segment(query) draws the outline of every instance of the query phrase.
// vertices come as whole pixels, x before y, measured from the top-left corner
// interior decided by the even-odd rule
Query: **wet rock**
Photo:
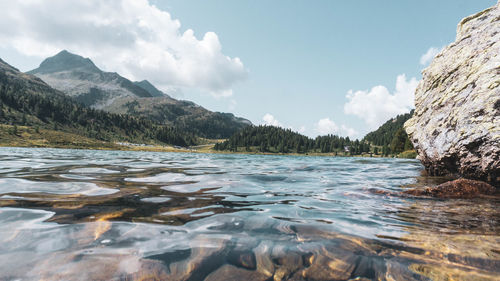
[[[302,267],[303,267],[303,260],[301,254],[296,251],[292,251],[292,250],[280,245],[273,248],[271,255],[271,257],[276,268],[275,272],[273,277],[275,281],[282,280],[286,280]]]
[[[396,262],[394,262],[390,260],[389,259],[386,263],[386,270],[385,275],[381,278],[378,280],[386,280],[390,281],[397,280],[421,280],[424,279],[420,277],[415,273],[409,270],[408,267],[402,265]]]
[[[487,272],[472,269],[468,268],[461,268],[451,267],[447,265],[439,264],[412,264],[409,268],[416,273],[422,276],[428,277],[431,280],[439,281],[458,280],[471,280],[494,281],[498,281],[498,274],[494,274]]]
[[[356,268],[357,256],[352,254],[347,254],[343,251],[332,251],[323,247],[320,248],[309,258],[310,266],[301,270],[295,274],[293,279],[298,280],[304,279],[305,280],[347,280],[351,277],[353,272]]]
[[[477,179],[489,182],[496,186],[500,184],[500,58],[500,2],[492,7],[462,20],[458,25],[456,40],[437,55],[429,66],[423,72],[423,77],[416,90],[415,97],[415,112],[412,118],[405,123],[405,129],[418,153],[418,157],[431,175],[458,174],[466,178]]]
[[[255,256],[253,252],[246,250],[248,251],[236,251],[230,252],[227,258],[228,262],[233,265],[239,267],[247,269],[252,270],[256,269],[256,260]]]
[[[140,269],[136,272],[125,276],[121,276],[116,279],[125,280],[172,280],[169,275],[167,270],[161,262],[152,260],[142,260],[140,265]]]
[[[171,280],[202,280],[209,274],[223,265],[227,251],[227,241],[211,239],[208,236],[200,235],[193,239],[191,247],[191,255],[186,259],[169,265],[170,272],[169,276]]]
[[[273,276],[275,271],[275,267],[272,261],[270,254],[271,248],[272,250],[270,243],[262,242],[254,249],[254,251],[256,259],[256,270],[260,273],[268,277],[272,277]]]
[[[494,195],[496,192],[496,188],[487,183],[480,181],[464,179],[457,179],[459,180],[450,181],[439,185],[435,187],[418,188],[405,191],[402,193],[417,196],[428,196],[442,198],[470,198],[477,197],[483,195]]]
[[[257,271],[242,269],[244,268],[239,268],[232,265],[226,264],[210,274],[206,277],[205,281],[218,281],[249,280],[254,280],[256,281],[263,280],[261,281],[268,280],[269,277]]]

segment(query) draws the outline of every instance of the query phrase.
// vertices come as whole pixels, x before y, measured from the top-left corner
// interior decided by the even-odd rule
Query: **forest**
[[[359,154],[370,151],[370,145],[366,142],[357,140],[353,141],[346,137],[340,137],[335,135],[319,136],[314,139],[305,136],[291,130],[272,126],[252,126],[244,129],[234,135],[224,142],[216,144],[214,150],[226,150],[235,152],[239,151],[250,152],[256,151],[258,152],[281,153],[309,153],[316,152],[320,153],[343,152],[349,151],[350,154]]]
[[[31,126],[37,128],[42,128],[60,131],[65,131],[104,141],[123,141],[141,143],[159,143],[183,146],[189,146],[197,143],[197,138],[194,134],[183,131],[173,127],[157,124],[149,119],[122,114],[113,114],[90,108],[78,103],[61,93],[51,88],[41,81],[33,78],[27,78],[21,75],[15,76],[8,72],[0,71],[0,124]]]
[[[52,88],[36,77],[24,74],[4,63],[0,72],[0,124],[7,124],[13,126],[24,126],[68,132],[99,140],[110,142],[129,142],[147,144],[167,144],[186,147],[202,143],[200,136],[220,137],[237,128],[224,126],[226,119],[235,117],[231,114],[219,114],[203,120],[180,120],[173,125],[164,125],[151,119],[128,114],[119,114],[109,113],[88,107]],[[226,140],[215,145],[214,149],[220,151],[276,153],[332,153],[344,155],[352,155],[371,154],[387,156],[397,155],[413,148],[402,126],[410,117],[412,112],[391,119],[361,140],[352,140],[348,137],[342,137],[335,135],[319,136],[313,139],[288,129],[270,126],[245,126]]]
[[[412,113],[409,113],[404,115],[400,115],[388,121],[375,131],[369,133],[366,137],[361,140],[352,140],[348,137],[342,137],[335,135],[331,135],[319,136],[313,139],[288,129],[271,126],[254,126],[248,127],[235,134],[225,141],[215,145],[214,149],[221,151],[244,152],[281,153],[332,153],[344,155],[359,155],[366,154],[386,156],[393,156],[398,155],[403,152],[412,150],[413,148],[403,127],[404,122],[410,118]]]

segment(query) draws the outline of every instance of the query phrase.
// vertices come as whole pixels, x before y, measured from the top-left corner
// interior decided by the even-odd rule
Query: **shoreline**
[[[344,155],[332,153],[305,153],[301,154],[295,153],[282,153],[260,152],[248,152],[240,151],[236,152],[226,151],[219,151],[211,149],[199,150],[195,149],[183,148],[179,149],[171,146],[149,145],[142,146],[138,145],[123,145],[112,143],[104,143],[110,146],[92,146],[70,145],[35,145],[31,146],[27,145],[15,145],[3,143],[0,143],[0,147],[5,148],[37,148],[60,149],[94,150],[101,151],[99,150],[114,151],[129,151],[152,152],[162,152],[185,153],[216,154],[239,155],[258,155],[281,156],[290,156],[313,157],[336,157],[359,158],[375,158],[398,159],[416,159],[414,158],[388,157],[377,155],[370,156],[369,154],[357,155]]]
[[[350,155],[345,152],[336,152],[322,153],[318,152],[298,153],[281,153],[250,151],[219,151],[213,149],[215,144],[222,141],[221,139],[205,139],[203,144],[190,147],[179,147],[171,145],[160,145],[152,143],[134,143],[123,141],[118,141],[112,142],[99,140],[79,135],[72,132],[58,131],[47,129],[36,129],[30,126],[16,126],[15,132],[13,132],[14,126],[2,124],[0,127],[0,147],[50,148],[71,149],[105,150],[128,151],[170,152],[191,153],[222,154],[262,155],[295,156],[309,156],[332,157],[355,157],[378,158],[387,158],[414,159],[410,158],[392,156],[385,156],[366,153],[359,155]]]

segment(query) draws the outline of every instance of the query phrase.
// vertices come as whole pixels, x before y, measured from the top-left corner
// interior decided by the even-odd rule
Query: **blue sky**
[[[62,40],[60,44],[43,45],[47,53],[56,48],[77,49],[83,55],[91,57],[97,65],[109,71],[116,71],[130,78],[157,80],[163,89],[169,88],[168,83],[173,83],[182,93],[181,98],[194,101],[211,110],[230,112],[248,119],[255,124],[261,124],[265,115],[267,122],[295,129],[311,136],[329,132],[360,137],[380,124],[388,114],[406,111],[409,103],[397,99],[409,99],[407,94],[420,78],[420,71],[425,67],[420,62],[422,56],[432,47],[438,49],[454,41],[457,23],[463,18],[496,4],[495,0],[411,1],[240,1],[218,0],[212,1],[160,0],[148,2],[180,22],[179,33],[192,29],[195,38],[201,40],[207,32],[215,32],[218,42],[213,48],[234,61],[227,62],[214,61],[213,68],[207,68],[205,72],[215,73],[214,77],[196,72],[192,76],[202,78],[195,80],[183,77],[163,82],[161,75],[172,76],[175,68],[155,72],[154,78],[143,77],[136,68],[107,69],[118,64],[105,61],[110,57],[100,54],[91,48],[76,48],[73,42]],[[16,47],[7,45],[7,31],[0,29],[0,57],[23,70],[33,69],[41,62],[44,52],[29,52],[17,43]],[[195,70],[208,64],[202,58],[191,61],[202,62]],[[395,89],[397,77],[403,75],[399,80],[400,90]],[[351,89],[351,99],[345,97]],[[161,22],[157,31],[162,33]],[[55,34],[42,38],[54,38]]]

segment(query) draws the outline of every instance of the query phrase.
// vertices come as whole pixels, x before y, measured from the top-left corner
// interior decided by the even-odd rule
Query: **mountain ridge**
[[[143,81],[138,81],[132,82],[136,85],[149,92],[152,96],[153,97],[161,97],[166,96],[170,97],[170,96],[156,88],[156,87],[147,80],[141,80]]]
[[[90,59],[63,50],[54,56],[44,60],[39,67],[26,73],[35,75],[54,88],[63,92],[77,101],[89,107],[117,114],[130,114],[145,117],[162,124],[178,127],[183,130],[192,132],[202,137],[211,138],[226,138],[247,126],[252,125],[249,120],[235,116],[229,113],[212,112],[190,101],[176,100],[159,90],[147,80],[133,82],[114,72],[105,72],[96,67]]]
[[[172,127],[157,124],[146,118],[120,114],[114,114],[84,106],[60,91],[51,87],[36,76],[22,72],[0,59],[0,124],[14,126],[11,135],[24,138],[16,133],[16,126],[25,126],[33,128],[37,131],[41,128],[47,130],[58,131],[87,137],[96,140],[111,143],[117,141],[136,142],[154,144],[171,144],[185,146],[195,144],[197,140],[195,136]]]

